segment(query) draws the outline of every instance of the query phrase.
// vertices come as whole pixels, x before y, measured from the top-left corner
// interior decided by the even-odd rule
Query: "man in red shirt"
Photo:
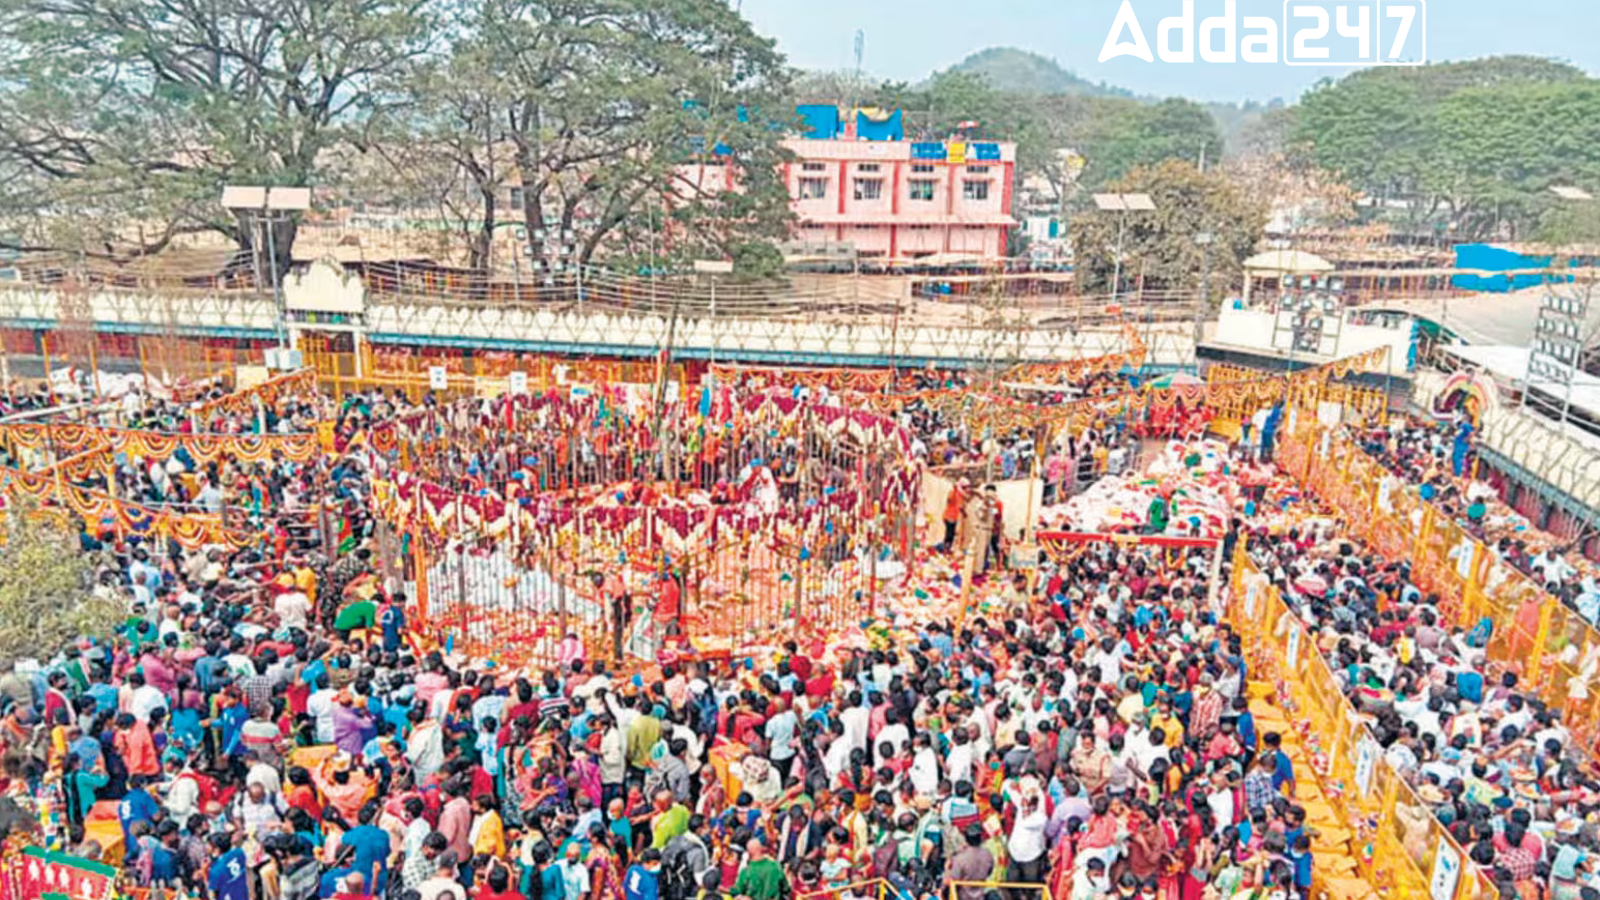
[[[510,874],[504,866],[499,864],[495,864],[489,869],[486,879],[486,883],[477,887],[473,894],[473,900],[524,900],[523,895],[510,887]]]
[[[676,579],[668,572],[661,575],[658,591],[658,598],[653,611],[653,618],[658,636],[675,635],[679,632],[679,619],[681,612],[681,590]]]

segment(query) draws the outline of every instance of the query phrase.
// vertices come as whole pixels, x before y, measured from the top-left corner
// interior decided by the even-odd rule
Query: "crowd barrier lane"
[[[811,892],[795,893],[795,900],[846,900],[850,898],[857,900],[886,900],[893,892],[885,880],[880,878],[874,878],[838,887]]]
[[[1459,874],[1451,900],[1498,900],[1498,891],[1441,825],[1430,809],[1389,765],[1368,726],[1368,719],[1346,696],[1311,634],[1248,556],[1245,540],[1237,546],[1226,612],[1245,649],[1253,682],[1267,682],[1299,733],[1305,771],[1312,773],[1338,821],[1345,822],[1358,873],[1379,893],[1400,897],[1440,897],[1431,891],[1439,872],[1454,869]],[[1338,846],[1314,846],[1316,851],[1335,854]]]
[[[985,895],[992,891],[1023,892],[1021,891],[1037,892],[1041,900],[1053,900],[1049,885],[1045,883],[1026,883],[1002,881],[951,881],[946,884],[948,900],[959,900],[961,890],[974,888],[981,889]]]
[[[1301,477],[1306,488],[1340,513],[1355,533],[1388,559],[1410,561],[1413,581],[1427,595],[1437,596],[1444,623],[1470,631],[1486,620],[1493,628],[1484,652],[1491,673],[1514,671],[1525,687],[1559,712],[1576,740],[1589,745],[1600,735],[1600,693],[1595,684],[1600,661],[1600,633],[1568,606],[1553,600],[1535,581],[1507,566],[1497,566],[1488,547],[1351,440],[1308,426],[1285,436],[1280,457],[1291,473]]]

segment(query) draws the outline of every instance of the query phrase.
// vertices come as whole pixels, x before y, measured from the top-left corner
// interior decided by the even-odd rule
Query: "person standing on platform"
[[[612,628],[613,659],[617,662],[622,661],[627,632],[632,620],[632,611],[629,605],[626,588],[619,573],[614,571],[604,574],[595,571],[591,576],[592,582],[596,589],[598,605],[609,613],[610,624]]]

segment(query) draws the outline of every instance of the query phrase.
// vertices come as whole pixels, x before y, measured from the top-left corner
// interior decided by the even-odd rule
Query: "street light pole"
[[[1120,286],[1120,279],[1122,264],[1127,216],[1125,209],[1119,217],[1119,224],[1118,237],[1114,259],[1114,274],[1110,302],[1114,307],[1117,303]]]
[[[1097,194],[1092,197],[1096,206],[1101,211],[1120,213],[1117,243],[1115,252],[1113,281],[1111,293],[1111,305],[1116,305],[1120,292],[1120,284],[1127,218],[1127,213],[1134,211],[1153,211],[1157,208],[1149,194]]]
[[[1198,370],[1198,347],[1203,338],[1203,320],[1209,305],[1209,283],[1211,259],[1211,248],[1215,238],[1211,232],[1200,232],[1194,240],[1202,247],[1202,271],[1200,287],[1200,295],[1196,307],[1193,338],[1195,349],[1196,365]]]
[[[310,209],[310,189],[305,187],[275,187],[230,185],[223,187],[221,205],[241,218],[251,232],[252,265],[258,289],[261,285],[262,268],[261,247],[264,238],[268,256],[265,264],[272,291],[274,307],[274,325],[280,353],[289,349],[292,343],[288,315],[276,255],[275,226],[292,220],[293,215]]]

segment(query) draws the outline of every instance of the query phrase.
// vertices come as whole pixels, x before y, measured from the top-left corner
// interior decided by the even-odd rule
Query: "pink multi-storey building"
[[[783,141],[797,159],[784,165],[784,176],[799,223],[797,238],[809,244],[847,244],[863,258],[912,259],[942,254],[998,258],[1006,256],[1007,232],[1018,224],[1012,215],[1016,144],[986,141],[924,141],[796,138]]]

